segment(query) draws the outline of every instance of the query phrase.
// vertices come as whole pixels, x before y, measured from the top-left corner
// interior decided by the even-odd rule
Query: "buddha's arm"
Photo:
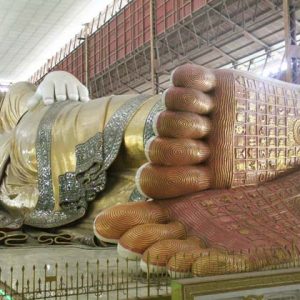
[[[65,72],[53,72],[47,75],[36,91],[36,86],[26,82],[17,83],[11,86],[9,91],[4,95],[0,94],[0,138],[1,142],[0,151],[0,181],[1,187],[0,198],[2,206],[10,208],[15,207],[18,214],[20,210],[26,211],[35,207],[38,195],[37,186],[37,165],[35,148],[34,146],[39,122],[46,107],[42,108],[40,113],[32,114],[27,118],[28,114],[24,115],[29,108],[33,109],[39,103],[48,104],[66,99],[70,94],[72,99],[86,102],[88,100],[88,93],[86,88],[73,76]],[[23,116],[23,121],[27,120],[28,125],[17,126]]]

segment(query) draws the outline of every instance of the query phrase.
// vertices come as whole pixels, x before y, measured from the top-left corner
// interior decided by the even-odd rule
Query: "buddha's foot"
[[[209,158],[210,152],[207,139],[212,129],[211,116],[214,106],[214,100],[210,92],[215,88],[216,82],[216,78],[213,72],[207,69],[189,65],[177,69],[172,76],[172,81],[175,85],[164,92],[162,99],[166,109],[154,118],[153,127],[156,136],[147,142],[145,148],[145,152],[149,162],[141,167],[138,171],[136,177],[136,183],[140,193],[149,198],[163,199],[200,191],[210,188],[212,184],[212,179],[211,172],[207,164]]]
[[[137,172],[136,181],[140,193],[149,198],[158,199],[172,198],[197,192],[212,188],[228,188],[249,185],[255,185],[271,180],[290,169],[298,166],[300,162],[300,123],[299,119],[300,109],[300,86],[285,83],[274,80],[263,79],[253,75],[232,70],[210,70],[196,65],[184,65],[176,69],[172,76],[173,86],[166,90],[162,98],[166,110],[157,115],[153,122],[154,131],[157,135],[148,141],[145,148],[146,155],[149,162],[141,167]]]
[[[186,231],[185,226],[181,223],[176,221],[171,223],[167,210],[153,202],[137,202],[117,205],[102,212],[96,218],[94,224],[94,231],[96,236],[101,240],[111,242],[118,243],[118,251],[119,255],[127,259],[133,260],[140,259],[141,268],[145,272],[166,272],[169,261],[170,263],[169,268],[171,272],[178,271],[174,266],[173,260],[176,258],[177,253],[195,253],[193,260],[195,260],[203,253],[208,253],[205,242],[195,236],[188,237]],[[188,265],[180,263],[179,271],[185,270],[187,274],[191,269],[193,261],[189,258],[186,262]]]
[[[98,239],[106,242],[113,243],[117,244],[122,235],[128,230],[138,225],[146,224],[159,223],[165,223],[169,222],[169,216],[168,212],[160,207],[160,206],[153,202],[140,202],[138,203],[130,203],[118,205],[111,208],[107,209],[100,214],[95,218],[94,225],[94,233]]]
[[[117,205],[102,212],[95,219],[95,235],[102,240],[118,242],[118,253],[123,257],[130,259],[141,259],[141,269],[146,272],[167,272],[180,276],[184,276],[191,273],[199,276],[259,270],[267,266],[274,266],[293,261],[294,257],[299,256],[300,243],[298,238],[300,234],[299,182],[300,172],[298,171],[256,187],[242,187],[228,190],[224,189],[208,190],[191,195],[168,200],[141,202]]]
[[[293,240],[299,248],[300,222],[298,199],[300,188],[299,184],[300,172],[286,175],[288,170],[297,168],[300,162],[300,123],[299,119],[300,107],[300,86],[282,83],[278,81],[261,79],[250,74],[227,70],[209,70],[198,66],[186,65],[176,69],[172,76],[173,86],[166,91],[162,99],[167,109],[155,118],[153,125],[156,136],[147,142],[145,150],[149,162],[139,169],[136,176],[136,184],[141,194],[156,201],[122,205],[111,208],[99,214],[95,221],[95,235],[104,241],[117,242],[120,255],[133,259],[141,259],[141,266],[144,271],[164,271],[205,275],[256,270],[286,262],[292,258],[284,250],[286,245],[290,250]],[[198,236],[199,240],[187,239],[188,235]],[[256,249],[263,249],[263,253],[256,253]]]
[[[140,260],[140,266],[142,270],[147,273],[164,273],[168,272],[172,277],[184,277],[192,274],[197,276],[212,275],[238,272],[241,265],[245,266],[248,261],[248,267],[252,270],[256,267],[254,264],[250,265],[250,259],[245,255],[231,255],[222,249],[208,248],[204,240],[193,236],[188,237],[184,226],[181,222],[160,223],[158,222],[167,220],[157,218],[158,214],[164,217],[165,211],[162,207],[159,213],[159,206],[155,205],[151,202],[143,202],[139,203],[130,203],[123,205],[118,205],[103,212],[98,215],[95,221],[95,235],[98,237],[107,237],[101,240],[116,242],[118,237],[118,254],[125,259],[134,260]],[[125,219],[137,220],[137,222],[133,221],[130,227]],[[121,210],[125,216],[122,220]],[[150,219],[152,223],[147,223]],[[102,224],[107,224],[106,228]]]

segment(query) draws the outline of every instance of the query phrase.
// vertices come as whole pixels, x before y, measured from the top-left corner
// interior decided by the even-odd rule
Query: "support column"
[[[299,65],[298,67],[300,56],[300,49],[297,43],[297,34],[296,17],[295,12],[296,10],[297,0],[283,0],[284,23],[285,35],[285,52],[287,64],[286,77],[287,82],[297,83],[299,75]]]
[[[159,77],[157,72],[158,66],[157,52],[156,37],[157,36],[156,31],[156,0],[151,0],[149,1],[150,5],[150,29],[151,27],[150,34],[150,49],[151,69],[151,73],[152,93],[154,94],[158,94],[159,92]]]
[[[88,41],[89,27],[89,23],[85,23],[87,24],[84,24],[85,28],[84,33],[85,31],[84,42],[84,63],[85,81],[85,85],[90,91],[89,86],[89,63],[88,56],[89,58],[88,47]]]

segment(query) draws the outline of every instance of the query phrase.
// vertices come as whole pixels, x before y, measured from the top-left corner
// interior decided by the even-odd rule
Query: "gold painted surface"
[[[40,104],[23,116],[14,132],[0,137],[4,142],[0,145],[1,163],[1,170],[7,172],[1,183],[1,202],[8,211],[15,215],[23,215],[35,208],[39,196],[37,185],[38,173],[36,155],[36,140],[38,128],[41,120],[50,107]],[[130,101],[133,95],[113,96],[97,99],[87,103],[71,102],[62,108],[56,117],[52,130],[51,159],[51,168],[53,188],[55,200],[55,210],[60,210],[59,201],[59,176],[69,172],[74,172],[76,167],[75,150],[76,146],[85,142],[99,132],[103,132],[105,126],[111,117],[126,101]],[[115,203],[128,201],[130,195],[134,187],[134,176],[136,169],[145,159],[143,145],[143,132],[145,121],[151,109],[159,97],[154,97],[141,106],[130,122],[125,135],[125,143],[121,146],[125,149],[121,164],[116,167],[117,172],[122,172],[121,177],[113,176],[109,182],[104,193],[103,192],[96,202],[100,205],[95,205],[97,212],[104,208],[115,204]],[[14,127],[17,121],[13,119],[8,122],[8,118],[3,114],[7,112],[5,109],[2,113],[2,124],[5,124],[4,128]],[[24,106],[19,103],[19,93],[14,99],[11,94],[8,99],[10,107],[14,102],[19,111]],[[25,93],[24,99],[28,100],[29,93]],[[117,185],[111,191],[110,184]],[[10,153],[10,164],[6,165]],[[136,150],[128,150],[133,146]]]
[[[63,108],[57,117],[52,130],[52,143],[51,147],[55,150],[51,152],[51,166],[53,189],[55,201],[55,210],[60,210],[59,203],[59,176],[69,172],[75,172],[76,166],[76,156],[75,152],[76,146],[85,142],[94,136],[99,132],[103,132],[103,121],[106,117],[106,109],[110,99],[111,98],[107,97],[96,101],[91,101],[85,104],[78,102],[72,102]]]
[[[238,274],[219,276],[188,279],[176,280],[172,281],[172,299],[177,300],[181,299],[188,300],[192,300],[200,296],[211,295],[215,294],[263,288],[282,286],[296,284],[300,284],[300,272],[299,268],[294,270],[285,270],[273,271],[257,272]]]
[[[125,131],[124,138],[124,142],[122,146],[121,151],[122,155],[120,155],[114,164],[113,169],[119,169],[117,170],[132,168],[138,168],[147,161],[145,156],[144,149],[144,138],[143,138],[145,123],[150,111],[155,104],[161,99],[160,95],[152,97],[141,106],[132,119],[127,127]]]
[[[135,186],[135,170],[130,170],[120,173],[108,173],[108,179],[106,187],[104,192],[98,195],[94,202],[89,203],[88,210],[86,216],[75,225],[75,228],[78,228],[87,230],[92,231],[93,225],[94,220],[98,213],[107,208],[119,204],[128,202],[128,200]]]
[[[251,295],[243,297],[243,300],[264,300],[264,295],[257,295],[259,296],[255,295]]]
[[[108,122],[114,113],[126,102],[130,100],[130,99],[134,97],[131,95],[112,95],[114,96],[110,96],[109,104],[106,109],[105,114],[105,118],[102,120],[104,123],[102,127],[104,127]],[[99,103],[101,103],[103,98],[98,99],[92,100],[95,101],[99,101]]]
[[[7,161],[8,161],[10,148],[11,134],[9,133],[5,134],[0,135],[0,182],[1,182],[6,165]]]
[[[32,209],[36,205],[38,194],[36,186],[37,172],[36,167],[35,146],[36,126],[46,110],[46,107],[33,117],[28,118],[29,114],[23,115],[26,111],[27,100],[33,95],[35,88],[32,84],[22,82],[14,85],[6,95],[1,108],[0,117],[0,130],[1,140],[5,140],[0,147],[1,162],[4,169],[7,160],[11,159],[3,174],[3,178],[1,188],[1,204],[13,214],[22,214]],[[26,131],[19,127],[13,130],[19,120],[23,116],[22,123],[27,124]]]
[[[300,162],[300,149],[299,142],[300,126],[298,121],[300,111],[299,98],[300,92],[299,87],[278,82],[261,79],[247,73],[221,70],[208,72],[210,80],[209,91],[216,85],[212,98],[216,102],[215,111],[209,115],[213,123],[213,132],[207,140],[212,152],[208,165],[212,172],[212,187],[235,187],[256,184],[270,180],[288,169],[296,167]],[[103,132],[104,127],[116,110],[133,97],[132,95],[125,95],[99,99],[86,104],[75,102],[69,104],[59,112],[52,130],[52,149],[51,166],[56,204],[55,209],[59,210],[58,197],[58,179],[61,175],[75,170],[75,147],[79,144],[83,143],[98,132]],[[18,209],[20,205],[25,209],[33,209],[37,200],[37,170],[35,142],[38,125],[42,117],[48,108],[42,105],[25,115],[18,125],[11,142],[11,161],[6,171],[7,175],[2,186],[2,194],[10,196],[8,200]],[[145,121],[149,112],[155,103],[161,96],[159,95],[150,99],[140,107],[125,131],[124,141],[119,156],[112,169],[120,173],[127,170],[134,170],[146,161],[144,154],[143,135]],[[1,130],[7,130],[15,126],[23,111],[25,101],[15,100],[16,107],[19,111],[15,116],[11,95],[4,101],[1,112]],[[172,176],[159,169],[160,175],[165,173],[167,182]],[[172,119],[177,126],[179,119],[174,113]],[[202,76],[199,84],[203,87],[204,82]],[[29,85],[27,94],[34,91]],[[183,194],[188,194],[192,190],[183,190]],[[15,99],[26,99],[24,95]],[[217,81],[211,79],[214,73]],[[165,112],[159,119],[164,118]],[[187,121],[192,119],[188,116]]]
[[[6,94],[4,98],[1,102],[0,121],[0,134],[11,131],[13,129],[14,129],[21,116],[27,111],[27,102],[30,97],[35,93],[36,87],[32,84],[28,82],[20,82],[11,86],[10,90]]]

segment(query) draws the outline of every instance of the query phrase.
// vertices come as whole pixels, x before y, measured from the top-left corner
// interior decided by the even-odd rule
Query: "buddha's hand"
[[[42,101],[46,105],[50,105],[58,101],[64,101],[68,99],[70,100],[86,102],[90,100],[88,90],[76,77],[69,73],[64,71],[55,71],[46,75],[46,76],[38,87],[28,106],[31,108]]]

